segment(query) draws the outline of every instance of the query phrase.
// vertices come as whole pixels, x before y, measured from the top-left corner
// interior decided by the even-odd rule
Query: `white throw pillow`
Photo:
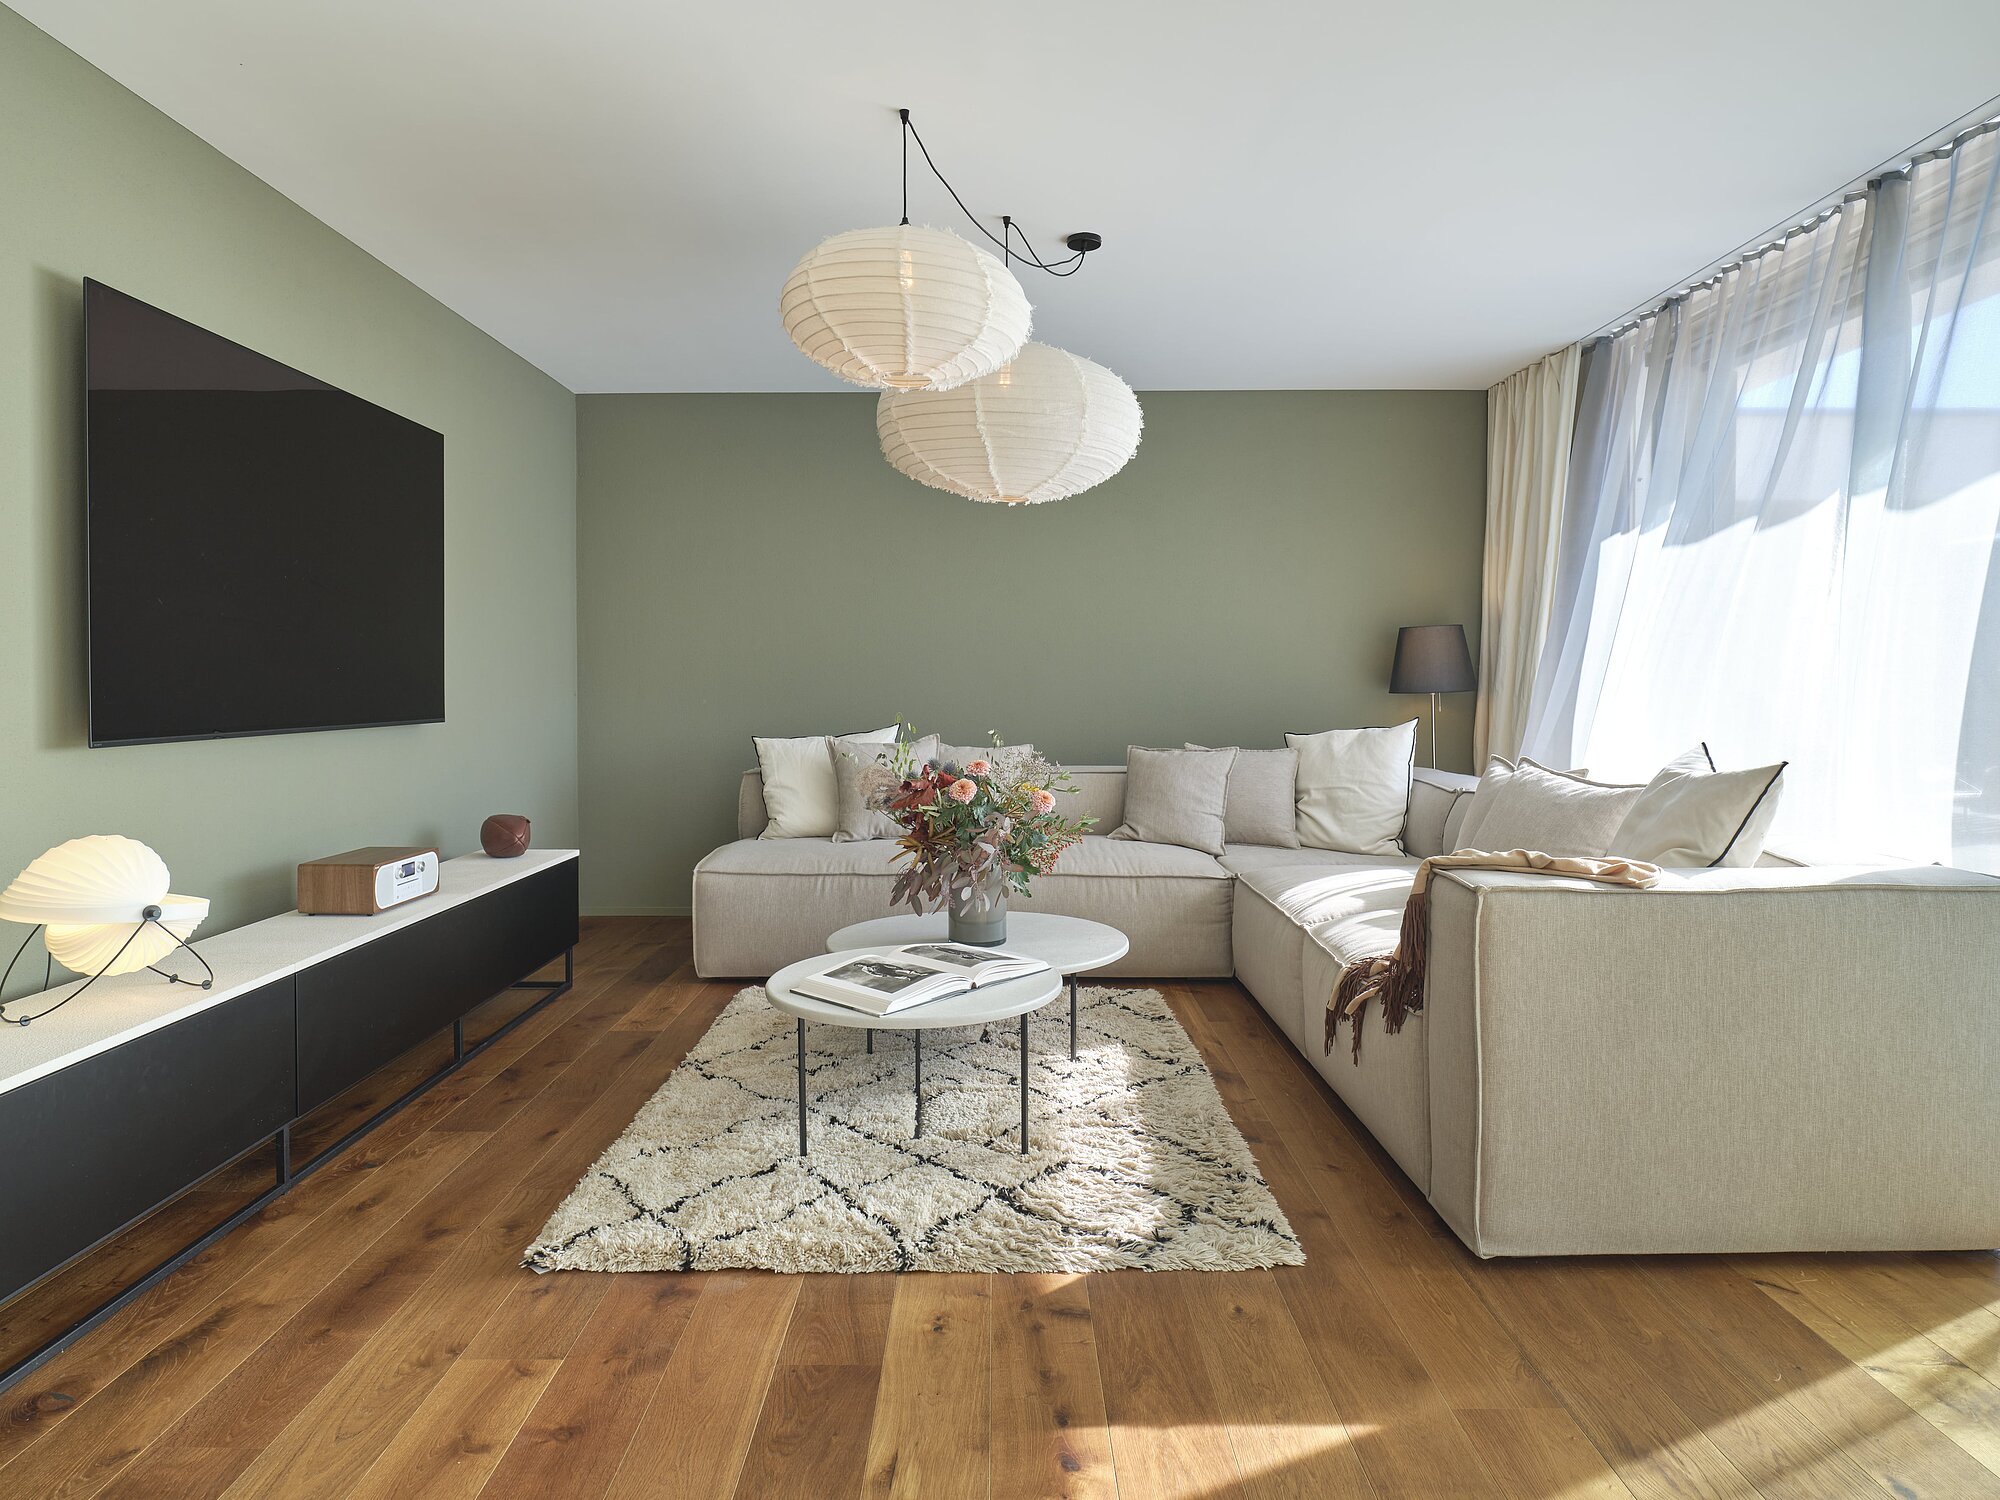
[[[1676,758],[1646,785],[1615,834],[1610,849],[1621,858],[1640,860],[1671,868],[1753,866],[1760,856],[1780,799],[1785,763],[1728,773],[1716,771],[1705,745]]]
[[[1498,853],[1518,849],[1564,856],[1601,857],[1612,848],[1612,839],[1644,788],[1639,785],[1596,783],[1574,773],[1557,772],[1525,758],[1513,766],[1498,758],[1489,765],[1459,833],[1459,847]]]
[[[839,737],[830,742],[836,782],[837,820],[832,837],[836,842],[899,838],[904,830],[889,815],[867,807],[864,776],[873,766],[889,762],[895,744],[852,737]],[[918,768],[938,758],[938,742],[934,735],[911,741],[911,752]]]
[[[1401,836],[1407,818],[1413,769],[1417,719],[1393,726],[1286,735],[1287,745],[1299,752],[1297,775],[1297,835],[1302,846],[1366,854],[1402,854]]]
[[[838,795],[831,736],[820,735],[794,738],[755,738],[768,823],[760,838],[831,838],[839,823]],[[873,743],[893,743],[899,728],[893,724],[884,730],[845,738]]]

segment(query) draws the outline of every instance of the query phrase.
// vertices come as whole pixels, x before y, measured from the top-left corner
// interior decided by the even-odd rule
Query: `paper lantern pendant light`
[[[995,372],[1018,354],[1030,330],[1031,308],[1017,280],[999,259],[948,231],[905,225],[837,233],[801,259],[781,292],[780,313],[787,334],[803,353],[845,381],[872,389],[947,390]]]
[[[1012,504],[1037,503],[1066,498],[1108,480],[1132,458],[1140,440],[1143,416],[1136,396],[1120,378],[1098,364],[1049,345],[1028,342],[1009,365],[990,376],[946,392],[887,392],[878,400],[877,427],[883,453],[893,467],[916,481],[972,500]]]
[[[70,840],[43,853],[0,893],[0,920],[43,926],[49,953],[73,971],[100,977],[137,971],[159,961],[193,933],[210,909],[207,899],[169,894],[169,870],[154,850],[137,840],[99,834]]]

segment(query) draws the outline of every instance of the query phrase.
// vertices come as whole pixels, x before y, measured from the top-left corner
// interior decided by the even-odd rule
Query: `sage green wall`
[[[122,832],[153,845],[172,868],[176,890],[212,897],[211,932],[290,907],[297,861],[368,843],[438,842],[448,856],[476,848],[479,820],[496,809],[527,812],[543,845],[572,845],[577,837],[574,403],[570,393],[11,12],[0,12],[0,586],[0,883],[51,844],[88,832]],[[442,431],[446,440],[447,723],[160,746],[86,748],[81,447],[81,278],[89,275]],[[200,640],[162,641],[165,670]]]
[[[733,834],[735,788],[755,736],[875,729],[899,716],[963,742],[997,729],[1074,763],[1121,762],[1127,743],[1282,744],[1282,733],[1405,719],[1421,702],[1384,691],[1397,625],[1477,621],[1483,522],[1484,392],[1176,392],[1145,395],[1146,435],[1136,459],[1112,482],[1067,503],[1012,509],[960,501],[901,478],[879,457],[869,395],[621,395],[578,398],[581,746],[586,908],[600,912],[686,911],[694,861]],[[1447,699],[1440,758],[1459,769],[1469,764],[1471,698]]]

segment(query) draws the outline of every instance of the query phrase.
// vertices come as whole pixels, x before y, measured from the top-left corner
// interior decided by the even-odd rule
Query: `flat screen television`
[[[443,437],[438,433],[95,281],[85,281],[89,742],[100,746],[442,721],[445,715]]]

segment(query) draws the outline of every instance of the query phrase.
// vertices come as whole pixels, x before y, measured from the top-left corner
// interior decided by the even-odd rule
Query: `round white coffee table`
[[[799,1098],[799,1154],[807,1155],[807,1104],[805,1070],[805,1029],[807,1021],[867,1031],[870,1052],[875,1029],[909,1031],[913,1037],[915,1062],[915,1135],[922,1135],[922,1032],[931,1029],[980,1025],[1020,1017],[1022,1152],[1028,1152],[1028,1015],[1062,994],[1062,975],[1055,969],[996,983],[880,1017],[792,991],[792,980],[826,970],[836,960],[862,956],[866,949],[796,962],[776,972],[765,984],[766,995],[777,1010],[795,1017]]]
[[[1007,915],[1007,937],[998,949],[1042,960],[1068,980],[1070,1005],[1070,1057],[1077,1057],[1077,974],[1115,962],[1130,950],[1127,936],[1114,927],[1085,919],[1043,913],[1010,911]],[[948,915],[939,913],[930,915],[899,915],[860,922],[835,931],[828,940],[829,950],[848,950],[948,940]]]

